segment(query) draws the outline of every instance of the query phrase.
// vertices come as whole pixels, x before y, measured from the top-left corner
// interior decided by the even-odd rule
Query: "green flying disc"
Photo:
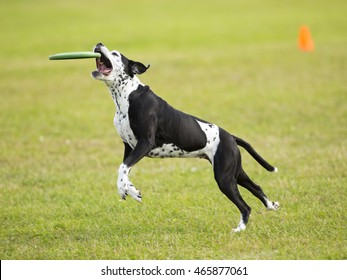
[[[55,60],[74,59],[78,59],[93,58],[97,58],[101,57],[101,55],[100,53],[90,52],[63,52],[65,53],[60,53],[49,56],[49,60]]]

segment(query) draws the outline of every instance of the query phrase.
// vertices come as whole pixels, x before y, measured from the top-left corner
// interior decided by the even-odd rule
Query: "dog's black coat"
[[[205,135],[199,126],[194,117],[175,109],[166,102],[152,92],[152,90],[147,86],[140,85],[129,97],[129,115],[130,125],[137,139],[145,139],[146,143],[146,154],[151,150],[164,144],[173,144],[179,148],[188,152],[199,150],[205,147],[207,139]],[[124,163],[128,166],[134,165],[133,158],[137,159],[139,156],[136,154],[129,158],[126,154]]]

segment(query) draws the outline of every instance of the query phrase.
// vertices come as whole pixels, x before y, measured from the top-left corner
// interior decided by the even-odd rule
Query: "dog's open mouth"
[[[99,72],[103,74],[104,75],[109,75],[112,70],[112,64],[110,60],[100,51],[96,50],[95,52],[102,54],[100,58],[96,58],[96,66]]]

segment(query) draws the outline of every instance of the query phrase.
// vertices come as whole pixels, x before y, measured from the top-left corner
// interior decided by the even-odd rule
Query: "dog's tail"
[[[270,172],[278,172],[278,169],[270,164],[258,154],[250,144],[242,139],[235,136],[234,137],[235,139],[237,144],[247,150],[248,153],[262,166],[267,170]]]

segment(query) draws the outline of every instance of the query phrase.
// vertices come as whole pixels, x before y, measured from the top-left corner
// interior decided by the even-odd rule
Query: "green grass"
[[[118,1],[26,1],[14,0],[0,3],[0,21],[2,28],[0,67],[0,139],[1,259],[346,259],[347,120],[347,45],[345,13],[347,6],[346,1],[293,1],[284,5],[275,0],[257,1]],[[270,198],[281,203],[280,211],[269,212],[251,195],[242,189],[242,194],[253,210],[247,230],[239,234],[230,233],[240,220],[238,210],[218,191],[209,162],[195,159],[142,160],[132,171],[131,180],[143,192],[143,204],[130,199],[120,203],[116,188],[116,169],[122,159],[122,144],[112,124],[114,107],[106,86],[93,80],[89,75],[95,66],[94,61],[49,61],[48,56],[56,52],[89,50],[99,41],[122,52],[131,58],[151,65],[150,70],[140,79],[175,107],[213,122],[252,143],[257,150],[281,171],[276,174],[268,174],[246,153],[242,151],[244,168],[254,180],[262,186]],[[300,24],[309,24],[317,47],[313,53],[298,52],[296,41]]]

